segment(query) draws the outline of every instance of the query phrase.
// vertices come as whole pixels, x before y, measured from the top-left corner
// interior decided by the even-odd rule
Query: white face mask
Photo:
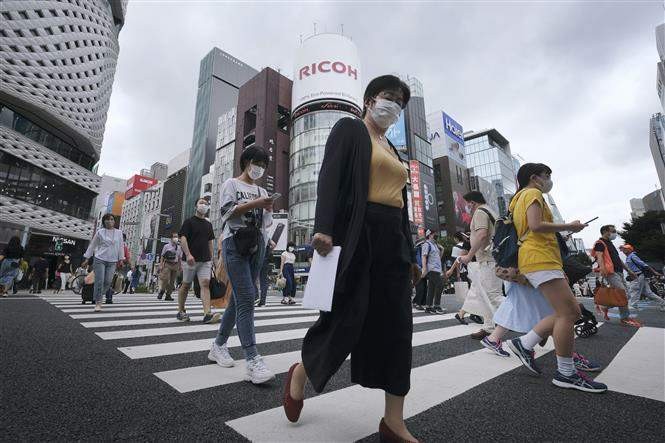
[[[371,117],[378,126],[383,129],[387,129],[396,122],[399,118],[401,110],[401,106],[393,101],[379,98],[375,102],[373,107],[370,110]]]
[[[542,180],[538,185],[541,192],[546,194],[550,192],[552,190],[553,186],[553,182],[551,178],[545,179],[540,178]]]
[[[609,237],[610,241],[614,241],[617,237],[617,233],[611,233]]]
[[[288,251],[291,252],[293,252],[294,248],[292,247],[288,247]]]
[[[172,243],[175,244],[179,241],[178,240],[177,238],[172,238]]]
[[[257,180],[261,178],[264,175],[265,169],[256,165],[251,164],[248,173],[249,177],[253,180]]]
[[[210,207],[206,204],[198,204],[197,207],[197,212],[202,215],[206,214],[208,211]]]

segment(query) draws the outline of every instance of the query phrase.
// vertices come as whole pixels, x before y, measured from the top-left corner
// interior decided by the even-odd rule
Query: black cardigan
[[[338,266],[335,288],[336,292],[344,292],[346,273],[354,254],[363,226],[368,196],[371,155],[372,148],[370,135],[363,121],[351,117],[340,119],[332,129],[326,143],[324,156],[318,180],[316,210],[314,232],[332,236],[333,244],[342,248]],[[406,185],[403,189],[402,228],[410,249],[412,263],[416,263],[408,215],[408,206]],[[398,151],[391,145],[396,155]]]

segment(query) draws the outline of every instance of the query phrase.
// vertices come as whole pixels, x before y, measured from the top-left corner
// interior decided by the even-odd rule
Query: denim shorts
[[[195,275],[198,277],[199,282],[203,280],[210,280],[211,276],[212,261],[200,262],[195,262],[194,265],[190,265],[184,260],[182,264],[183,274],[183,283],[189,284],[192,283]]]

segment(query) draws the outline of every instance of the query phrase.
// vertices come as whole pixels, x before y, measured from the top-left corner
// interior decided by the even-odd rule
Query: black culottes
[[[363,230],[348,270],[346,290],[334,294],[331,312],[321,312],[318,320],[308,331],[303,341],[302,352],[303,363],[308,377],[317,393],[322,390],[350,353],[352,381],[368,388],[378,388],[397,396],[404,396],[409,392],[412,355],[412,336],[413,328],[411,298],[410,267],[411,252],[403,233],[401,209],[368,202]]]

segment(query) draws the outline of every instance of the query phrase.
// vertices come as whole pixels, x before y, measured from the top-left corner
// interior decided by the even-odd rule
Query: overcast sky
[[[649,147],[649,117],[661,109],[656,90],[656,62],[655,27],[664,21],[663,2],[405,2],[401,3],[339,2],[330,3],[280,2],[254,3],[146,1],[131,0],[120,36],[120,51],[99,172],[125,178],[156,161],[165,162],[191,145],[199,61],[215,45],[257,69],[269,66],[292,78],[294,54],[301,36],[312,34],[315,21],[319,32],[339,30],[340,23],[357,44],[361,60],[363,85],[377,75],[394,72],[409,73],[423,82],[427,112],[443,109],[467,130],[495,127],[510,141],[512,150],[527,161],[547,163],[553,170],[554,196],[565,219],[601,217],[582,234],[588,248],[598,235],[599,225],[629,220],[629,200],[655,190],[658,181]]]

